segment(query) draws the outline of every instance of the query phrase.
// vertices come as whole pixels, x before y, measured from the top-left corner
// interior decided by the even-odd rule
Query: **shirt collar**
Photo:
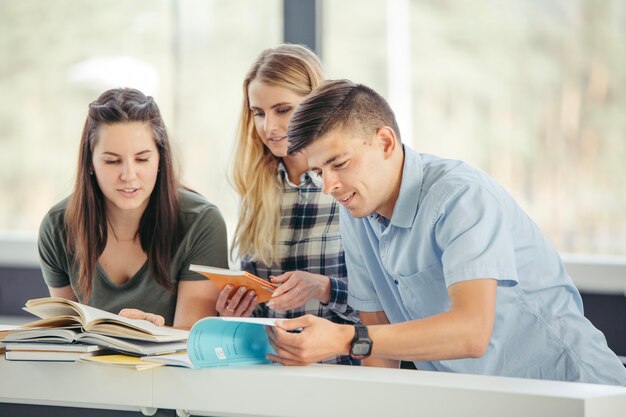
[[[423,167],[420,154],[410,148],[403,146],[404,158],[400,191],[390,221],[392,225],[402,228],[410,228],[413,224],[418,212],[423,178]]]
[[[322,186],[322,181],[321,177],[312,171],[307,171],[303,173],[300,177],[300,184],[299,186],[293,183],[289,180],[288,174],[283,162],[281,160],[278,165],[278,177],[281,182],[284,182],[293,188],[300,188],[304,186],[312,184],[320,189]]]

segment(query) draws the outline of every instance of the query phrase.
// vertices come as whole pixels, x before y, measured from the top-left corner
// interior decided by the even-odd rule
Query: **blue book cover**
[[[187,344],[187,354],[162,355],[142,358],[142,360],[192,368],[199,368],[263,364],[272,363],[266,357],[268,353],[276,354],[269,341],[265,326],[274,326],[275,322],[283,319],[218,317],[206,317],[195,323],[190,332]]]

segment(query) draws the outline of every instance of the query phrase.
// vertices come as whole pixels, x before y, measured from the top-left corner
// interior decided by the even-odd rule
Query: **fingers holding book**
[[[244,287],[235,288],[233,285],[228,285],[223,288],[218,297],[216,305],[216,310],[222,317],[246,317],[251,316],[258,302],[258,298],[255,292]]]
[[[294,365],[298,366],[311,364],[333,356],[345,354],[349,349],[350,342],[354,334],[353,327],[334,323],[326,319],[310,315],[306,315],[293,319],[277,322],[275,326],[267,329],[269,340],[276,353],[268,355],[268,359],[286,365]]]
[[[331,285],[328,277],[299,270],[287,272],[283,274],[271,278],[272,283],[281,285],[272,293],[272,299],[268,302],[268,306],[275,310],[290,310],[301,306],[314,299],[326,304],[329,302]]]

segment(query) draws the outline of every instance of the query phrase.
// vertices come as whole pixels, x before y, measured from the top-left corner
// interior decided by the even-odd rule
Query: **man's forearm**
[[[387,368],[398,369],[400,365],[400,361],[398,360],[379,358],[374,357],[370,357],[362,361],[362,366],[373,367],[378,367]]]

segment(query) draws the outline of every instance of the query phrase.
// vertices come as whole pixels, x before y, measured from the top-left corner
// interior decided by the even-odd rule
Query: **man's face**
[[[378,134],[373,132],[369,136],[363,133],[340,129],[335,129],[306,147],[302,152],[307,156],[310,168],[321,176],[323,180],[323,191],[331,195],[350,212],[353,217],[360,218],[368,216],[375,211],[387,217],[386,212],[391,185],[388,181],[390,165],[385,153],[386,149]]]

